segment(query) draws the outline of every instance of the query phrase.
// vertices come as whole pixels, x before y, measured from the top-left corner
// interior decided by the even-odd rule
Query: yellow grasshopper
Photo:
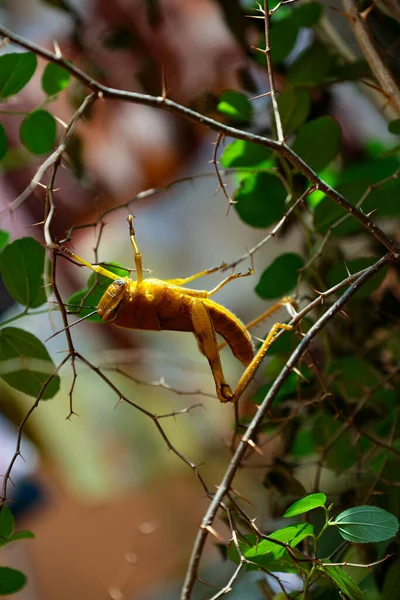
[[[106,277],[113,280],[103,295],[97,307],[97,312],[103,321],[124,328],[156,331],[167,330],[190,332],[194,333],[201,351],[208,360],[214,379],[218,398],[222,402],[236,402],[246,389],[279,329],[291,330],[291,326],[276,322],[255,356],[251,337],[243,323],[230,311],[210,298],[229,282],[235,279],[252,274],[252,270],[243,275],[239,273],[231,274],[210,291],[189,289],[181,287],[200,277],[217,271],[220,267],[212,268],[182,279],[164,280],[143,277],[142,256],[137,245],[133,223],[133,216],[128,217],[130,239],[133,247],[137,281],[127,277],[122,278],[99,265],[92,265],[66,248],[62,249],[77,262]],[[216,334],[222,336],[236,358],[240,360],[247,368],[240,379],[234,392],[226,382],[222,368]],[[285,298],[263,314],[257,321],[261,320],[276,311],[279,307],[291,302],[290,298]]]

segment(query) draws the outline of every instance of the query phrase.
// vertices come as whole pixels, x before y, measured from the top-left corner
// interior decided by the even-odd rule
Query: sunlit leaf
[[[21,53],[10,53],[0,56],[0,98],[6,98],[19,92],[29,81],[35,72],[37,64],[37,60],[35,54],[31,52],[25,52]]]
[[[281,181],[275,174],[268,172],[260,172],[251,174],[244,178],[236,192],[234,198],[236,202],[235,209],[242,220],[249,225],[259,228],[265,228],[280,219],[284,213],[285,203],[287,192]]]
[[[358,506],[344,511],[337,516],[330,524],[337,527],[342,537],[348,541],[355,543],[368,543],[385,541],[392,538],[397,534],[399,527],[399,523],[396,517],[388,512],[376,506]]]
[[[9,238],[9,234],[7,231],[0,229],[0,250],[1,250],[8,244]]]
[[[38,242],[32,238],[21,238],[6,246],[0,255],[0,269],[5,286],[12,297],[21,304],[31,308],[35,308],[41,306],[46,300],[43,277],[45,254],[44,248]]]
[[[250,120],[253,112],[253,107],[247,96],[235,90],[227,90],[222,93],[217,106],[218,110],[223,114],[234,120],[242,121],[246,121]]]
[[[32,153],[40,155],[51,151],[56,141],[57,129],[56,122],[53,116],[48,112],[44,110],[36,110],[25,117],[21,124],[20,131],[20,138],[24,146]]]
[[[13,327],[6,327],[0,330],[0,377],[12,387],[30,396],[36,397],[41,389],[44,382],[48,379],[55,368],[54,364],[42,342],[29,332]],[[60,385],[60,378],[56,376],[51,379],[42,396],[43,400],[51,398],[58,392]]]
[[[54,63],[48,63],[45,68],[42,75],[41,83],[43,91],[49,96],[53,96],[57,94],[67,87],[70,80],[71,75],[67,70],[60,66]]]
[[[260,145],[240,140],[235,140],[226,147],[221,157],[220,161],[223,167],[227,168],[234,167],[252,167],[270,158],[272,154],[271,150]]]
[[[316,508],[325,506],[326,500],[326,495],[322,493],[315,493],[307,496],[299,500],[294,503],[288,508],[283,516],[288,518],[296,516],[307,512]]]

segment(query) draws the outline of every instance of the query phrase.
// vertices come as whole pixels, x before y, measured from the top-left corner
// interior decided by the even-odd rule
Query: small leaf
[[[286,554],[286,550],[284,546],[275,543],[269,540],[261,540],[256,545],[249,549],[243,551],[244,557],[260,566],[265,567],[270,566],[273,561],[282,557]],[[313,534],[313,526],[308,523],[298,523],[278,530],[269,535],[269,537],[282,543],[289,544],[291,548],[295,547],[304,539]]]
[[[76,314],[80,317],[87,316],[95,310],[101,298],[112,281],[106,277],[95,273],[94,273],[89,276],[87,287],[74,293],[68,300],[69,308],[73,311],[76,307]],[[107,263],[106,269],[124,278],[127,274],[126,270],[115,263]],[[103,323],[103,322],[99,315],[95,314],[87,319],[89,321]],[[80,304],[91,308],[80,308]]]
[[[44,110],[36,110],[25,117],[20,128],[20,138],[24,146],[31,152],[39,155],[47,153],[51,151],[56,141],[57,127],[54,117],[48,112]]]
[[[49,377],[56,367],[42,342],[29,332],[20,329],[11,327],[6,327],[0,330],[0,376],[12,387],[30,396],[36,397],[41,389],[42,385]],[[47,386],[42,396],[43,400],[51,398],[58,392],[60,385],[60,380],[59,376],[54,376]]]
[[[217,106],[217,109],[223,114],[234,120],[243,121],[250,121],[253,111],[252,106],[247,96],[235,90],[227,90],[222,93]]]
[[[259,172],[247,176],[242,181],[234,196],[236,202],[235,209],[242,220],[249,225],[259,228],[264,228],[279,220],[283,216],[285,205],[285,200],[287,196],[287,192],[281,181],[275,174],[268,172]]]
[[[339,588],[346,598],[350,600],[367,600],[367,598],[359,587],[349,575],[339,566],[334,566],[327,565],[318,568],[322,571],[327,574],[330,578]]]
[[[272,64],[278,64],[283,62],[287,57],[294,47],[296,42],[299,29],[297,24],[292,20],[291,15],[287,18],[271,24],[270,41],[271,52],[270,52]]]
[[[269,159],[272,155],[272,153],[269,149],[262,146],[241,140],[235,140],[226,147],[220,159],[221,163],[225,168],[236,167],[251,167]]]
[[[399,527],[399,523],[396,517],[383,509],[373,506],[359,506],[347,510],[338,515],[330,524],[337,527],[342,537],[348,541],[355,543],[366,543],[379,542],[391,539],[397,534]]]
[[[37,64],[37,60],[35,54],[31,52],[27,52],[23,53],[10,53],[0,56],[0,98],[6,98],[19,92],[29,81],[35,72]]]
[[[326,500],[326,495],[322,493],[315,493],[307,496],[301,499],[294,503],[288,508],[283,516],[288,518],[291,517],[306,513],[307,512],[316,508],[325,506]]]
[[[35,308],[41,306],[46,300],[46,296],[43,287],[43,272],[44,268],[45,252],[38,242],[32,238],[22,238],[6,246],[0,256],[0,268],[5,286],[12,297],[21,304],[31,308]]]
[[[57,94],[68,86],[71,75],[67,70],[57,64],[53,63],[48,63],[45,68],[42,75],[41,84],[43,91],[49,96],[53,96]]]
[[[13,594],[19,591],[26,583],[26,578],[24,574],[17,570],[11,568],[5,567],[0,567],[0,595],[6,595]]]
[[[325,45],[319,41],[315,41],[312,45],[302,52],[298,58],[290,66],[287,75],[287,82],[295,86],[315,86],[323,83],[330,70],[333,60]]]
[[[7,231],[0,229],[0,250],[1,250],[8,244],[9,238],[9,234]]]
[[[24,539],[33,539],[36,537],[35,536],[31,531],[27,530],[21,530],[9,536],[8,543],[10,543],[15,542]]]
[[[289,293],[296,287],[299,273],[299,269],[303,266],[303,260],[299,255],[292,253],[288,253],[278,256],[273,262],[263,273],[258,284],[255,289],[256,293],[261,297],[265,299],[272,299],[279,298]]]
[[[327,167],[337,154],[340,148],[341,136],[341,131],[340,126],[335,120],[328,116],[323,116],[308,122],[301,126],[297,134],[293,147],[293,151],[297,153],[313,170],[319,171]]]
[[[283,92],[278,98],[278,106],[284,132],[289,133],[297,130],[304,122],[308,117],[311,107],[311,102],[310,95],[304,90],[298,90],[294,89]]]
[[[0,513],[0,543],[8,539],[12,533],[14,525],[14,521],[13,516],[11,512],[8,507],[3,504]]]
[[[0,124],[0,161],[3,159],[7,152],[8,148],[8,144],[6,135],[5,130],[2,124]]]
[[[388,126],[389,132],[395,135],[400,135],[400,118],[398,119],[396,119],[390,122]]]

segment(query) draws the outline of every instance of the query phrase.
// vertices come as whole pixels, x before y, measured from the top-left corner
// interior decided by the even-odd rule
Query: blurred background
[[[13,510],[19,526],[34,531],[37,540],[18,544],[7,552],[6,562],[28,574],[29,583],[17,596],[21,599],[176,598],[197,528],[209,502],[195,474],[169,450],[151,420],[118,400],[96,375],[79,364],[71,418],[67,420],[72,373],[66,369],[58,398],[42,404],[27,424],[23,460],[18,458],[13,475]],[[110,101],[98,103],[79,125],[68,155],[69,168],[57,172],[55,234],[62,239],[73,226],[71,242],[75,252],[90,261],[108,261],[134,266],[125,216],[134,212],[138,243],[147,268],[158,278],[184,277],[201,270],[234,260],[266,235],[241,223],[219,187],[212,161],[216,136],[202,127],[149,107]],[[248,19],[244,27],[241,7],[253,2],[161,0],[75,0],[12,0],[1,3],[0,18],[3,25],[51,50],[55,39],[64,56],[108,86],[160,95],[164,73],[168,97],[200,111],[212,111],[217,97],[226,89],[242,87],[252,96],[268,91],[266,70],[249,59],[247,48],[258,40],[258,25]],[[122,365],[133,380],[111,371],[109,375],[125,395],[158,415],[196,406],[187,413],[162,421],[169,439],[192,463],[201,464],[201,471],[211,491],[220,480],[230,456],[228,444],[232,425],[231,407],[222,406],[214,396],[214,385],[206,359],[199,353],[194,336],[180,333],[132,332],[98,324],[83,323],[72,330],[75,346],[96,365]],[[356,156],[365,139],[388,140],[385,116],[392,118],[391,110],[367,91],[345,82],[314,98],[316,116],[322,107],[340,121],[348,154]],[[294,226],[278,242],[273,241],[254,257],[255,276],[236,281],[222,289],[216,298],[246,322],[268,307],[253,291],[261,271],[285,247],[296,252],[300,246],[300,233]],[[27,185],[41,162],[21,150],[18,140],[18,120],[6,117],[8,135],[15,134],[15,149],[9,153],[0,182],[2,207],[7,206]],[[15,449],[15,429],[32,402],[1,383],[0,472],[4,473]],[[39,187],[18,211],[2,217],[1,227],[11,232],[12,239],[41,232],[32,226],[43,218],[44,191]],[[60,259],[57,278],[65,300],[85,284],[90,273]],[[255,515],[268,509],[267,493],[256,470],[240,473],[236,486],[244,485],[255,504]],[[53,115],[67,122],[86,91],[74,83],[51,107]],[[23,326],[43,341],[62,326],[57,314],[25,319]],[[209,581],[217,588],[227,579],[217,546],[211,539],[207,553]],[[328,9],[317,35],[334,40],[345,31],[346,19]],[[18,97],[13,109],[31,108],[44,100],[37,75]],[[270,133],[268,98],[254,101],[258,132]],[[222,358],[228,381],[234,385],[243,369],[225,348]],[[0,302],[3,320],[18,312],[2,288]],[[54,359],[67,349],[62,333],[47,344]],[[304,28],[288,60],[293,60],[314,34]],[[223,278],[220,273],[195,282],[193,287],[210,289]],[[336,49],[356,53],[358,48],[346,33]],[[144,384],[164,379],[176,392]],[[134,196],[152,187],[160,190],[138,200]],[[279,448],[277,443],[262,459],[267,463]],[[218,523],[223,541],[229,539],[229,529]],[[78,227],[98,221],[105,212],[104,226]],[[237,586],[235,597],[245,598],[246,590]],[[243,263],[242,272],[252,265]],[[276,72],[278,88],[281,74]]]

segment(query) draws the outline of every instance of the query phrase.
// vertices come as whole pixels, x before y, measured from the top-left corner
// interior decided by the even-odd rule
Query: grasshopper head
[[[129,286],[129,282],[128,278],[121,278],[115,280],[112,284],[111,283],[103,295],[97,307],[97,312],[104,322],[112,322],[117,318],[118,310],[128,291]]]

